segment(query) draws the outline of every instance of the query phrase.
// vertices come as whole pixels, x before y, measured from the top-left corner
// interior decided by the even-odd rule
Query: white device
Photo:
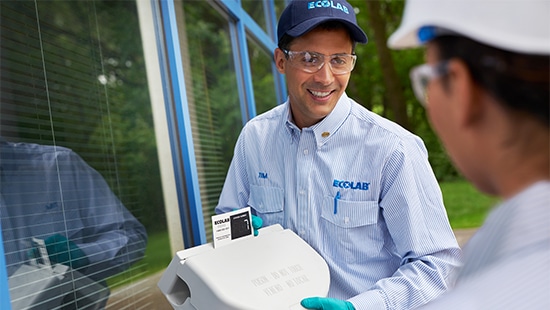
[[[295,233],[276,224],[261,229],[256,237],[236,239],[229,244],[216,248],[210,243],[178,251],[159,281],[158,286],[174,309],[179,310],[292,310],[305,309],[299,304],[303,298],[316,296],[325,297],[328,293],[330,278],[328,266],[321,256]]]

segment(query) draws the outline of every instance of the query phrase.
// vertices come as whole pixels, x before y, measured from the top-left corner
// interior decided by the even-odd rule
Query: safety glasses
[[[415,67],[411,69],[410,73],[410,77],[414,93],[419,102],[425,107],[427,106],[428,102],[427,89],[428,85],[433,79],[438,78],[447,74],[448,72],[448,61],[444,61],[433,65],[427,64],[423,64]]]
[[[317,73],[325,64],[328,61],[331,71],[335,75],[343,75],[351,72],[354,68],[357,56],[352,54],[340,54],[326,55],[319,53],[307,51],[293,51],[283,50],[289,63],[293,66],[307,73]]]

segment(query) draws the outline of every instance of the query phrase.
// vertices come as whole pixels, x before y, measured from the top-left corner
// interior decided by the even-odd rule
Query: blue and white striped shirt
[[[542,181],[534,184],[512,198],[504,202],[490,214],[484,224],[472,238],[464,248],[464,266],[458,273],[456,287],[436,301],[421,309],[467,309],[471,310],[498,309],[550,309],[550,181]]]
[[[349,300],[358,309],[409,309],[425,303],[443,293],[448,288],[447,277],[459,263],[460,250],[449,224],[439,188],[427,159],[427,152],[421,140],[396,124],[369,111],[344,94],[332,112],[325,119],[311,127],[300,130],[292,123],[288,102],[254,118],[245,125],[236,144],[235,153],[215,212],[222,213],[238,208],[249,206],[264,220],[264,225],[279,224],[294,231],[317,251],[328,263],[331,274],[330,297]]]

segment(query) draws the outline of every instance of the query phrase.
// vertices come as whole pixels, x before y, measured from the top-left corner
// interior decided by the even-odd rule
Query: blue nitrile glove
[[[71,267],[75,269],[83,267],[89,264],[89,260],[83,251],[73,242],[69,240],[64,236],[59,234],[57,234],[49,237],[44,240],[49,257],[52,264],[58,263],[66,265]],[[68,255],[70,250],[70,256]]]
[[[311,298],[306,298],[301,301],[301,305],[305,308],[309,309],[326,310],[356,310],[352,303],[342,300],[331,298],[313,297],[309,297]]]
[[[254,236],[258,236],[259,232],[258,230],[262,227],[263,224],[263,220],[259,217],[255,215],[252,215],[252,226],[254,230]]]

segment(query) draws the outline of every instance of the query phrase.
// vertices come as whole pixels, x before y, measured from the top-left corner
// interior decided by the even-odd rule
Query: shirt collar
[[[313,130],[317,144],[322,145],[331,138],[342,124],[349,114],[351,109],[351,103],[346,93],[344,92],[338,101],[331,113],[318,123],[308,128]],[[288,99],[287,99],[284,115],[287,116],[282,118],[285,120],[287,130],[292,137],[297,137],[296,133],[301,130],[294,124],[290,110],[290,105]]]
[[[282,119],[284,121],[286,130],[290,137],[292,142],[294,142],[298,139],[300,130],[295,124],[293,120],[291,112],[290,107],[289,99],[287,97],[287,101],[283,104],[285,105],[283,116]]]

